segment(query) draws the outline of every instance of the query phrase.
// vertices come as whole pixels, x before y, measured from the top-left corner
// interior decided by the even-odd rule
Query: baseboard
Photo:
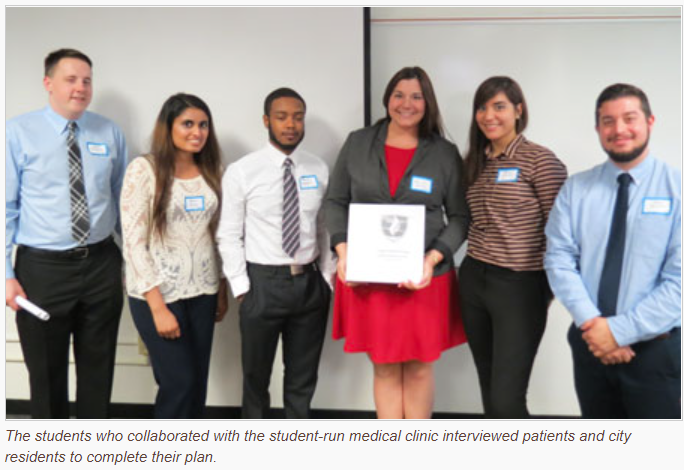
[[[111,408],[111,418],[116,419],[153,419],[153,405],[145,404],[112,403]],[[328,420],[345,419],[376,419],[375,411],[370,410],[313,409],[311,418]],[[205,419],[216,419],[227,420],[240,419],[240,408],[233,406],[208,406],[205,413]],[[6,415],[29,416],[30,412],[29,400],[7,399],[6,404]],[[485,417],[479,413],[463,413],[435,412],[432,419],[458,420],[481,419]],[[531,417],[535,419],[571,419],[580,418],[577,416],[561,416],[540,415]],[[272,411],[271,419],[285,419],[284,409],[275,407]],[[75,411],[75,404],[71,403],[72,416]]]

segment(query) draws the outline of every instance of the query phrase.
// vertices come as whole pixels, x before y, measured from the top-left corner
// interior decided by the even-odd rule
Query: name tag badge
[[[318,182],[316,175],[304,175],[300,177],[300,190],[307,190],[316,189],[319,187]]]
[[[185,212],[200,211],[205,211],[204,200],[204,196],[185,196]]]
[[[642,213],[645,214],[670,215],[672,211],[672,198],[646,197],[643,200],[642,209]]]
[[[86,144],[88,152],[92,155],[96,156],[105,157],[109,157],[109,150],[107,144],[103,143],[99,143],[87,142]]]
[[[517,182],[519,177],[520,169],[518,168],[503,168],[498,170],[497,174],[496,183],[508,183]]]
[[[432,194],[433,180],[426,177],[417,176],[413,176],[411,179],[410,188],[411,190],[428,194]]]

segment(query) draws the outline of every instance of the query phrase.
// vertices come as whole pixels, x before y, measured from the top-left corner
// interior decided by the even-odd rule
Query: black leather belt
[[[681,327],[676,327],[671,330],[655,337],[649,340],[638,342],[631,345],[632,348],[637,354],[641,352],[642,349],[650,346],[655,344],[660,341],[667,340],[675,336],[679,336],[681,333]]]
[[[304,265],[265,265],[248,262],[248,268],[257,272],[281,276],[288,276],[293,277],[305,274],[306,273],[316,272],[320,270],[315,262]]]
[[[101,251],[110,245],[114,243],[113,238],[110,236],[105,239],[97,243],[67,250],[50,250],[37,248],[21,245],[18,248],[18,252],[22,252],[47,258],[58,259],[84,259],[94,255]]]
[[[654,340],[659,340],[666,339],[675,334],[680,332],[681,331],[681,327],[676,327],[674,328],[668,332],[662,334],[652,339]]]

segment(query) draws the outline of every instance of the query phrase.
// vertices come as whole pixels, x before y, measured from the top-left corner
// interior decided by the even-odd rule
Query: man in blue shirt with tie
[[[681,172],[650,156],[648,144],[654,121],[646,95],[639,88],[624,84],[615,84],[605,89],[598,98],[596,106],[596,127],[602,147],[610,158],[605,163],[568,179],[558,196],[546,227],[547,249],[545,264],[551,286],[556,296],[570,312],[574,321],[568,334],[573,356],[575,385],[583,417],[607,419],[624,418],[681,418]]]
[[[49,104],[46,108],[16,117],[6,122],[6,304],[17,311],[17,327],[30,381],[31,395],[31,413],[34,418],[69,418],[68,386],[69,344],[72,337],[76,368],[76,417],[81,418],[106,418],[111,394],[117,335],[123,299],[120,252],[111,236],[119,223],[118,202],[127,160],[125,139],[120,129],[110,120],[86,110],[92,98],[92,62],[86,55],[73,49],[59,49],[45,58],[44,86],[49,95]],[[19,308],[16,297],[24,297],[49,313],[51,319],[44,321]],[[14,244],[17,248],[14,268],[11,257]]]

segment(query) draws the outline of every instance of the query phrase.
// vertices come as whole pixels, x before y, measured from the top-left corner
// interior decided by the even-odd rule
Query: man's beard
[[[268,128],[269,132],[269,138],[272,143],[281,150],[285,152],[290,152],[294,151],[301,142],[304,137],[304,132],[303,130],[298,140],[293,144],[284,144],[278,140],[272,130],[270,124]]]
[[[644,151],[647,147],[649,142],[650,137],[650,133],[649,133],[644,143],[640,146],[636,148],[629,152],[615,152],[604,148],[610,159],[617,163],[628,163],[634,160],[640,156]]]

